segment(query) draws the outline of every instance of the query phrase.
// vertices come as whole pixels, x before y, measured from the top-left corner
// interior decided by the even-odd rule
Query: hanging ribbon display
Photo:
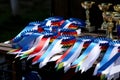
[[[33,60],[33,64],[34,64],[34,62],[36,62],[42,56],[43,52],[41,51],[46,50],[49,45],[51,43],[50,39],[52,39],[52,42],[55,41],[53,40],[53,37],[54,39],[57,38],[57,34],[55,33],[56,34],[52,33],[52,35],[50,33],[49,36],[48,35],[46,36],[44,35],[45,40],[44,39],[39,42],[38,47],[36,47],[36,49],[32,53],[31,52],[28,58],[29,59],[33,57],[35,57]],[[38,51],[36,52],[36,50]],[[54,36],[56,36],[54,37]],[[49,37],[50,37],[50,38]],[[36,56],[36,57],[35,56]]]
[[[120,61],[119,63],[120,58],[119,56],[119,59],[118,57],[116,61],[114,61],[114,65],[112,66],[108,75],[107,74],[107,79],[110,80],[115,79],[115,80],[119,78],[120,76],[119,77],[120,69]],[[118,52],[117,54],[119,54]]]
[[[80,55],[81,51],[83,48],[84,43],[86,42],[90,42],[93,38],[90,36],[86,36],[79,38],[72,47],[69,48],[71,49],[69,49],[62,55],[60,59],[57,60],[56,68],[58,65],[58,69],[63,68],[61,67],[66,67],[64,69],[65,73],[70,67],[70,65],[75,59],[76,61],[76,58]],[[62,62],[63,66],[59,66]]]
[[[38,67],[43,67],[45,64],[46,66],[46,64],[52,56],[56,54],[57,53],[61,53],[63,51],[62,46],[65,45],[65,43],[62,45],[62,42],[67,41],[74,39],[76,38],[72,36],[61,36],[59,37],[52,42],[46,51],[40,58],[38,61],[39,63],[40,61],[40,66]]]
[[[110,45],[107,50],[106,53],[105,53],[103,58],[101,62],[97,64],[97,65],[94,71],[94,75],[98,74],[97,71],[99,68],[109,60],[110,54],[115,50],[113,49],[117,49],[112,45]]]
[[[16,59],[18,56],[21,61],[24,60],[32,62],[32,66],[38,64],[39,68],[40,68],[44,67],[47,63],[51,62],[55,62],[55,68],[58,70],[64,69],[64,72],[66,72],[72,68],[75,68],[75,72],[81,71],[81,73],[87,71],[96,63],[95,69],[94,70],[93,75],[100,75],[101,79],[106,78],[109,80],[119,78],[119,74],[120,70],[119,71],[120,65],[120,41],[116,40],[112,40],[108,38],[102,37],[82,36],[80,35],[81,33],[82,28],[84,28],[86,24],[85,25],[85,21],[83,21],[80,19],[74,18],[70,18],[65,20],[64,21],[62,17],[56,16],[54,17],[49,17],[42,21],[40,21],[30,22],[18,35],[14,37],[11,41],[12,47],[15,48],[8,52],[8,54],[14,54]],[[117,30],[118,36],[119,38],[119,25],[117,25]]]
[[[15,52],[10,51],[7,53],[12,54],[17,54],[18,52],[25,51],[31,48],[34,43],[34,42],[40,35],[42,38],[42,35],[38,33],[33,33],[35,34],[32,34],[29,36],[23,38],[22,40],[15,44],[12,44],[14,48],[15,47],[17,46],[17,49],[19,49],[19,51]]]
[[[100,47],[104,46],[108,46],[108,45],[110,41],[110,39],[102,37],[101,37],[94,39],[94,43],[95,42],[99,44],[91,51],[90,52],[87,56],[87,57],[84,61],[80,66],[80,70],[82,70],[82,72],[86,71],[93,66],[93,65],[100,55],[100,54],[102,50],[102,48]]]
[[[38,40],[37,44],[35,45],[30,49],[28,49],[32,51],[27,52],[29,51],[25,52],[21,52],[24,53],[20,55],[21,59],[22,59],[29,56],[30,55],[32,55],[33,57],[33,55],[38,53],[40,51],[47,47],[49,42],[47,41],[50,41],[50,38],[46,38],[44,36],[43,38]],[[46,41],[47,43],[45,46]],[[30,56],[29,59],[31,58]]]
[[[76,68],[76,72],[80,70],[81,68],[80,67],[85,60],[87,59],[89,54],[94,52],[94,51],[97,47],[99,50],[99,47],[100,43],[98,43],[99,39],[95,39],[88,47],[79,57],[79,58],[75,60],[72,64],[72,66],[76,66],[74,65],[78,66]]]
[[[84,52],[80,55],[78,59],[75,60],[72,64],[72,66],[74,66],[80,63],[78,62],[81,62],[83,58],[84,59],[87,55],[97,44],[98,43],[92,42]]]
[[[113,50],[111,52],[108,53],[107,51],[106,54],[104,56],[101,62],[100,63],[98,63],[98,65],[96,66],[97,67],[97,70],[95,70],[97,72],[97,74],[102,74],[102,75],[105,75],[106,77],[111,77],[109,74],[110,74],[110,72],[113,66],[114,66],[114,62],[119,58],[120,55],[119,55],[118,49],[119,49],[120,46],[120,42],[119,41],[113,41],[110,43],[110,46],[112,45],[113,46]],[[109,54],[108,56],[107,54]],[[110,49],[110,48],[109,48]],[[105,58],[106,58],[106,59]],[[98,66],[99,65],[99,66]],[[108,76],[109,75],[109,76]]]
[[[47,31],[47,32],[42,32],[41,34],[44,36],[40,36],[42,38],[36,39],[36,41],[35,44],[32,46],[33,47],[28,50],[28,51],[20,52],[21,55],[19,55],[22,58],[28,57],[28,55],[30,55],[30,54],[34,54],[42,50],[41,49],[46,48],[48,46],[48,44],[50,42],[50,39],[52,36],[56,36],[57,37],[57,33],[53,33],[53,32]],[[44,44],[46,43],[47,45]],[[47,41],[47,44],[46,41]],[[45,47],[45,46],[47,46]],[[45,45],[45,46],[44,45]],[[22,54],[21,54],[22,53]]]

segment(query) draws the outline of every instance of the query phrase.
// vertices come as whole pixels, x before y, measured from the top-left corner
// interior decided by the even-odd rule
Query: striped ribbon
[[[97,44],[98,43],[92,42],[84,52],[80,55],[78,59],[75,60],[72,64],[72,66],[74,66],[78,64],[80,63],[78,62],[81,62],[89,53]]]
[[[120,54],[118,51],[118,49],[120,46],[120,42],[118,41],[114,41],[109,45],[113,45],[114,47],[113,51],[111,52],[109,57],[106,57],[109,59],[107,60],[101,65],[100,66],[98,69],[97,73],[100,74],[101,72],[103,76],[104,73],[104,75],[108,75],[111,71],[112,67],[114,67],[114,65],[115,61],[119,58]],[[104,58],[103,57],[103,59],[104,59]],[[102,62],[102,61],[101,60],[101,62]]]
[[[36,54],[45,48],[47,45],[44,44],[49,40],[51,39],[47,38],[43,37],[43,38],[38,40],[37,44],[32,47],[31,50],[32,51],[27,52],[23,52],[23,53],[24,54],[20,55],[21,59],[28,57],[30,55],[34,56],[32,55]],[[31,58],[30,56],[29,59]],[[32,48],[33,48],[34,49],[32,49]],[[30,50],[30,49],[29,48],[29,50]]]
[[[34,42],[39,36],[43,36],[41,34],[35,33],[33,34],[32,34],[29,36],[25,37],[20,41],[16,44],[12,44],[15,46],[18,46],[19,48],[18,47],[19,51],[15,52],[11,52],[11,51],[7,53],[12,54],[17,54],[19,52],[25,51],[31,48],[34,43]]]
[[[87,56],[87,57],[84,61],[80,66],[80,70],[82,70],[82,72],[86,71],[93,66],[93,65],[97,59],[99,57],[102,50],[102,48],[100,47],[104,46],[108,46],[110,39],[102,37],[99,37],[93,40],[99,44],[95,47],[94,48],[91,52],[90,50],[90,52]]]
[[[46,51],[40,58],[38,61],[39,63],[40,61],[40,66],[38,67],[43,67],[45,64],[46,66],[46,64],[52,56],[56,54],[57,53],[59,53],[63,51],[62,48],[61,42],[65,40],[69,40],[68,41],[74,38],[71,36],[61,36],[59,37],[52,42]]]
[[[118,44],[120,43],[118,41],[112,41],[112,42],[110,42],[109,47],[107,50],[102,60],[101,60],[101,62],[97,64],[97,65],[94,71],[94,75],[96,75],[96,74],[101,74],[101,73],[108,74],[111,67],[109,66],[111,64],[109,63],[109,59],[111,61],[112,57],[117,53],[118,53]],[[106,70],[101,70],[101,68],[107,68]],[[105,66],[106,63],[107,63],[107,65]],[[113,60],[112,60],[113,61]],[[108,62],[108,63],[107,62]],[[113,63],[113,62],[112,62]],[[109,64],[109,65],[108,64]],[[109,68],[108,68],[109,67]]]
[[[72,66],[77,65],[75,72],[79,71],[81,69],[80,66],[83,64],[84,61],[88,58],[89,59],[88,56],[90,53],[94,53],[95,48],[96,49],[96,47],[99,48],[100,43],[99,42],[100,40],[105,39],[106,40],[105,38],[96,38],[96,39],[94,39],[94,40],[87,48],[79,57],[78,59],[77,59],[72,63]],[[84,68],[83,68],[83,71],[84,71]],[[104,43],[104,41],[103,42]],[[108,39],[107,40],[108,40]],[[106,42],[106,41],[105,42]],[[93,59],[94,60],[94,59]],[[88,65],[89,66],[89,65]]]
[[[65,20],[63,24],[62,23],[61,28],[68,28],[68,26],[72,24],[72,22],[68,20]]]
[[[47,41],[48,39],[49,38],[53,36],[56,36],[58,34],[48,31],[46,32],[42,32],[41,34],[43,35],[39,37],[42,37],[37,39],[36,39],[35,43],[37,43],[33,45],[32,48],[31,48],[27,51],[19,53],[22,55],[19,55],[21,58],[22,59],[26,57],[28,57],[29,54],[34,54],[40,51],[42,50],[40,49],[43,49],[46,42],[46,41],[49,42]],[[50,39],[48,40],[50,41]],[[43,36],[44,36],[44,37],[43,38]],[[22,53],[24,54],[21,54]]]
[[[68,52],[67,50],[59,60],[58,58],[57,64],[58,66],[58,63],[63,63],[64,65],[60,67],[63,68],[61,67],[65,66],[65,70],[64,68],[65,72],[71,67],[69,66],[70,67],[66,66],[70,64],[75,60],[76,60],[76,58],[80,55],[81,51],[83,48],[83,44],[86,42],[88,42],[92,40],[93,38],[90,36],[84,36],[80,38],[79,38],[71,48]],[[60,68],[59,65],[58,68]]]

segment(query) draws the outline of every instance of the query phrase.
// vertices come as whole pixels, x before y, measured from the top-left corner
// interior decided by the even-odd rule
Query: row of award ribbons
[[[120,56],[119,50],[120,46],[120,41],[116,40],[112,40],[108,38],[104,37],[81,36],[80,36],[82,28],[84,28],[86,24],[85,23],[83,20],[75,18],[71,18],[67,19],[66,20],[61,17],[56,16],[54,17],[49,17],[42,21],[31,22],[16,36],[11,40],[10,41],[11,45],[12,44],[13,49],[10,51],[8,51],[8,54],[13,54],[17,56],[14,58],[19,58],[21,61],[22,59],[31,60],[32,58],[32,63],[31,65],[39,64],[39,68],[41,68],[48,64],[47,63],[52,61],[56,62],[55,67],[56,70],[60,70],[60,69],[64,68],[64,72],[66,72],[72,68],[75,68],[75,72],[81,71],[81,73],[85,72],[91,68],[95,63],[97,61],[95,68],[93,75],[98,75],[103,76],[109,80],[114,79],[112,78],[116,79],[120,77],[118,75],[120,71],[119,67],[120,68],[119,56]],[[99,62],[98,59],[98,58],[100,58]]]

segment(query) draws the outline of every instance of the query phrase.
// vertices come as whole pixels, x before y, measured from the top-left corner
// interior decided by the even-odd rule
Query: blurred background
[[[81,2],[86,1],[84,0],[0,0],[0,42],[2,42],[11,39],[19,33],[29,22],[34,21],[40,21],[51,16],[60,16],[66,19],[72,17],[79,18],[85,20],[85,11],[81,6]],[[98,5],[99,4],[103,2],[108,3],[112,3],[113,5],[118,4],[120,3],[120,1],[118,0],[89,0],[91,1],[95,1],[95,3],[90,10],[90,18],[91,24],[95,26],[96,28],[100,27],[100,26],[102,22],[102,17],[101,13],[103,13],[99,10]],[[113,6],[111,6],[110,10],[113,10]]]

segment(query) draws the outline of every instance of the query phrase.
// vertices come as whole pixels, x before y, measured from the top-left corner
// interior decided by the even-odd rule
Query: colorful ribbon
[[[104,46],[108,46],[108,44],[110,40],[110,39],[102,37],[97,37],[99,38],[94,39],[94,43],[95,42],[99,44],[95,47],[94,48],[93,50],[88,53],[90,54],[88,54],[86,59],[84,61],[80,66],[80,70],[82,70],[82,72],[86,71],[92,67],[94,63],[98,58],[99,57],[102,50],[102,48],[100,47]]]
[[[95,68],[95,70],[94,70],[94,75],[103,73],[103,74],[108,74],[109,73],[110,67],[108,65],[110,65],[109,60],[112,59],[112,58],[116,53],[118,53],[118,44],[120,43],[118,41],[112,41],[112,42],[110,42],[109,47],[106,52],[102,60],[101,60],[101,62],[97,64],[96,68]],[[101,70],[101,68],[107,68],[106,70]],[[108,64],[105,66],[106,63]],[[109,68],[107,68],[108,66]],[[113,60],[112,61],[113,61]],[[108,62],[108,63],[107,63]],[[107,67],[106,66],[107,66]]]
[[[61,36],[59,37],[52,42],[46,51],[40,58],[38,61],[39,63],[40,61],[40,66],[38,67],[43,67],[45,64],[46,66],[46,64],[52,56],[56,54],[57,53],[59,53],[63,51],[61,42],[63,41],[67,41],[68,39],[68,41],[72,39],[73,39],[73,37],[67,36]]]
[[[73,22],[73,25],[75,25],[79,27],[80,28],[84,28],[86,24],[85,21],[82,20],[77,18],[69,18],[69,20]]]
[[[113,68],[114,70],[115,62],[119,57],[120,56],[118,50],[120,46],[120,42],[118,41],[114,41],[109,45],[113,45],[114,47],[113,51],[110,53],[110,57],[108,57],[108,59],[104,64],[99,67],[97,73],[98,71],[98,74],[102,73],[101,77],[103,75],[104,75],[108,77],[108,78],[112,78],[110,77],[114,74],[115,71],[113,71],[113,74],[111,75],[112,72],[111,71]],[[113,75],[116,76],[118,74]],[[101,60],[101,62],[102,62],[102,61]],[[115,77],[114,76],[114,78],[115,78]]]
[[[19,47],[16,49],[21,49],[19,51],[15,52],[11,52],[11,51],[7,53],[13,54],[17,54],[19,52],[25,51],[31,48],[34,43],[34,42],[39,36],[43,36],[42,35],[38,33],[33,33],[35,34],[32,34],[29,36],[23,38],[22,40],[15,44],[11,44],[15,47],[15,46]]]
[[[47,46],[50,41],[50,39],[47,38],[51,38],[52,36],[56,36],[57,37],[57,33],[53,33],[53,32],[47,31],[47,32],[43,32],[41,33],[43,36],[40,36],[44,38],[36,39],[36,44],[32,46],[32,48],[27,51],[24,52],[21,52],[21,53],[24,53],[21,55],[21,59],[27,57],[29,54],[34,54],[42,50],[41,49],[45,48],[45,46],[44,46],[47,41]],[[44,37],[43,36],[44,36]],[[20,56],[20,55],[19,56]]]
[[[70,64],[80,55],[81,51],[83,48],[83,44],[86,42],[88,42],[92,40],[92,37],[90,36],[86,36],[79,38],[72,47],[69,47],[71,48],[67,50],[60,59],[57,60],[57,64],[56,67],[60,62],[60,64],[63,63],[64,65],[60,67],[63,68],[61,67],[65,66],[65,70],[64,68],[65,72],[70,68],[70,65],[68,64]],[[58,68],[60,68],[59,65]],[[69,66],[68,67],[68,65],[69,65]]]

